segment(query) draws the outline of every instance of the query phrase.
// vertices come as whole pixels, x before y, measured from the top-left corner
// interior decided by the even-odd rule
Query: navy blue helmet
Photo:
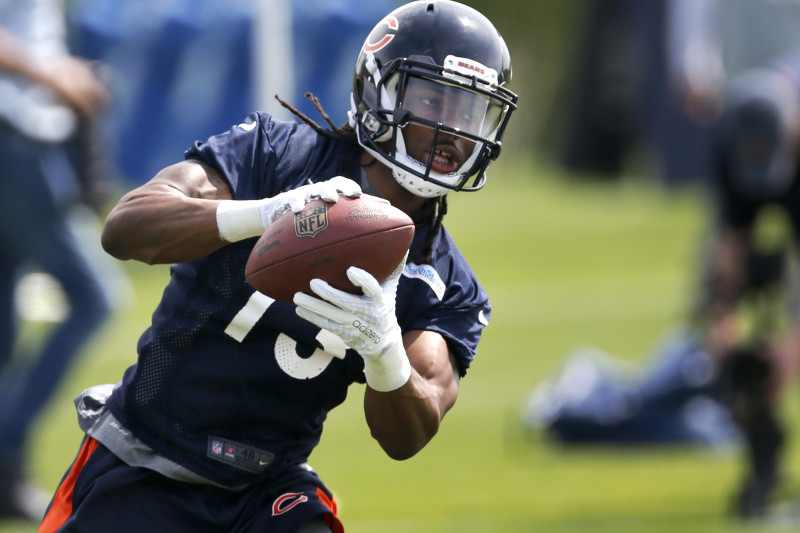
[[[486,166],[500,154],[502,136],[512,112],[516,107],[517,95],[508,88],[511,78],[510,56],[504,40],[489,20],[473,8],[448,0],[422,1],[411,2],[391,12],[371,32],[365,41],[356,63],[349,119],[357,134],[359,144],[391,169],[396,180],[409,191],[423,197],[441,196],[452,190],[478,191],[486,182]]]
[[[800,117],[800,89],[784,69],[769,67],[758,67],[737,75],[730,81],[726,94],[725,105],[720,123],[722,131],[723,153],[728,163],[732,186],[742,195],[753,200],[765,200],[784,193],[794,181],[797,170],[797,130]]]

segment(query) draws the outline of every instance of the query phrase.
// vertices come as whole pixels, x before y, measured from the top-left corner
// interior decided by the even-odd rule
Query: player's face
[[[405,141],[407,153],[426,167],[433,156],[432,170],[445,175],[457,171],[472,153],[475,145],[474,141],[469,140],[446,133],[440,132],[437,137],[433,128],[427,126],[411,123],[403,128],[403,134]],[[437,141],[434,147],[434,137]]]
[[[401,107],[409,112],[415,117],[431,123],[431,126],[412,121],[402,128],[408,154],[425,165],[433,158],[432,170],[444,174],[449,174],[459,169],[472,153],[475,147],[475,142],[457,134],[440,132],[433,147],[436,132],[433,125],[438,124],[476,135],[482,136],[495,127],[499,116],[499,109],[495,111],[486,98],[476,93],[424,79],[411,77],[405,86]]]

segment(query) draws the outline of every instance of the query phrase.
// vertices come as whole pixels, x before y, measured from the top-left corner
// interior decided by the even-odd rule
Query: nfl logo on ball
[[[320,206],[310,206],[305,209],[296,215],[294,221],[295,232],[298,237],[314,237],[319,233],[328,227],[328,217],[327,204]]]

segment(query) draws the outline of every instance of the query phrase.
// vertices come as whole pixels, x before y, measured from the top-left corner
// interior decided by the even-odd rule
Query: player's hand
[[[343,176],[337,176],[326,181],[304,185],[295,189],[281,193],[273,197],[260,200],[224,200],[217,205],[216,219],[220,237],[227,242],[234,242],[251,237],[259,236],[279,217],[287,211],[300,212],[308,201],[316,197],[332,203],[338,201],[340,193],[349,197],[359,197],[362,193],[360,185],[356,182]]]
[[[361,188],[359,184],[348,178],[340,175],[323,182],[311,183],[292,190],[281,193],[265,201],[260,209],[260,213],[264,229],[268,228],[275,220],[288,210],[297,213],[301,211],[307,202],[313,198],[320,198],[327,202],[334,203],[338,201],[340,192],[349,197],[357,197],[361,195]]]
[[[339,336],[347,346],[357,351],[364,359],[367,384],[376,391],[385,392],[399,388],[408,381],[411,371],[410,363],[403,345],[401,332],[395,313],[396,292],[400,276],[405,266],[405,257],[390,276],[381,284],[369,273],[357,267],[348,267],[347,276],[354,285],[362,289],[363,295],[353,295],[334,288],[323,280],[315,279],[310,282],[310,287],[320,298],[315,297],[299,292],[295,294],[293,301],[297,305],[296,312],[299,316]]]
[[[107,88],[96,74],[95,69],[101,69],[100,64],[93,68],[91,62],[72,56],[63,56],[53,58],[48,66],[45,81],[55,92],[62,101],[84,117],[97,116],[111,98]]]

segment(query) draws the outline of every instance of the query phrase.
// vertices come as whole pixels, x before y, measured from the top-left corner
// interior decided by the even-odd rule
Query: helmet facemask
[[[516,94],[497,84],[497,72],[472,60],[447,55],[443,66],[435,65],[429,58],[414,56],[393,61],[381,71],[371,54],[366,54],[366,67],[371,74],[360,91],[360,105],[356,105],[356,97],[351,98],[350,120],[358,135],[358,141],[367,151],[392,169],[395,179],[410,192],[423,197],[442,196],[452,190],[474,191],[484,186],[486,180],[485,169],[500,153],[502,135],[511,113],[516,106]]]

